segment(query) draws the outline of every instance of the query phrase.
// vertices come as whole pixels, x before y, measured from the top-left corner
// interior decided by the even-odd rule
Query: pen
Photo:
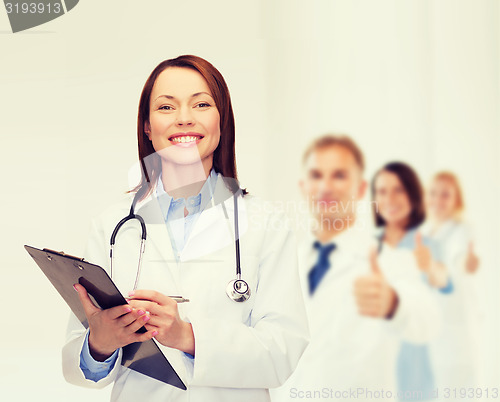
[[[190,302],[189,301],[191,300],[181,297],[183,296],[168,296],[178,303]],[[127,300],[135,299],[133,297],[125,297],[126,301]],[[137,299],[135,300],[139,300],[141,299]]]

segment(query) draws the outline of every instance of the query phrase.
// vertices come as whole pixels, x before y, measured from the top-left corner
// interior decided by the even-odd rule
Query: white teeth
[[[199,137],[193,136],[178,136],[180,137],[175,137],[171,139],[171,141],[180,143],[191,142],[195,141],[199,139]]]

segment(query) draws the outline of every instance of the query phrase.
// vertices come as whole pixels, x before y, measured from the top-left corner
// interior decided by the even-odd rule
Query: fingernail
[[[133,310],[129,307],[128,307],[124,310],[128,313],[132,311]]]
[[[144,321],[147,321],[151,318],[147,315],[145,315],[143,318]]]
[[[158,333],[158,331],[153,331],[152,336],[153,334],[153,337],[157,335]]]
[[[78,293],[78,291],[76,287],[76,284],[73,285],[74,290]]]
[[[144,313],[144,311],[140,310],[137,311],[138,315],[143,315]]]
[[[134,296],[135,292],[134,291],[130,291],[128,294],[129,298],[130,297]]]

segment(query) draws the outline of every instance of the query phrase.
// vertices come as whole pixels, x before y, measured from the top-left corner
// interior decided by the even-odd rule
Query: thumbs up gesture
[[[398,296],[386,280],[378,264],[376,248],[370,251],[370,274],[357,278],[354,284],[354,292],[359,314],[366,316],[384,318],[391,318],[395,313],[398,303]]]
[[[428,273],[431,269],[432,260],[432,256],[429,248],[424,245],[422,239],[421,233],[417,231],[416,235],[415,240],[416,245],[415,246],[414,253],[417,263],[419,269],[424,272]]]
[[[471,274],[476,272],[479,265],[479,259],[475,253],[474,254],[473,246],[473,242],[471,241],[468,246],[468,249],[465,263],[466,271]]]

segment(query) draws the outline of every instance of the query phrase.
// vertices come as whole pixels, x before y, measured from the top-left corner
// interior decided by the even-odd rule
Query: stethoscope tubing
[[[234,193],[233,197],[234,201],[234,214],[235,236],[235,243],[236,265],[236,275],[237,279],[241,279],[241,275],[240,254],[239,231],[238,222],[238,204],[236,195]]]
[[[229,298],[237,302],[246,301],[250,296],[251,292],[247,282],[241,279],[241,266],[239,234],[238,217],[238,205],[237,196],[235,192],[233,195],[234,203],[234,223],[235,247],[236,269],[236,279],[229,282],[226,292]],[[140,276],[143,256],[145,248],[145,244],[147,237],[147,231],[145,222],[141,215],[135,213],[135,207],[142,193],[140,189],[135,195],[128,215],[119,221],[112,233],[110,240],[110,275],[113,279],[113,274],[114,248],[118,232],[125,223],[136,218],[140,222],[141,228],[141,238],[140,251],[137,272],[133,290],[137,288]],[[226,218],[228,218],[226,210],[222,204]]]

